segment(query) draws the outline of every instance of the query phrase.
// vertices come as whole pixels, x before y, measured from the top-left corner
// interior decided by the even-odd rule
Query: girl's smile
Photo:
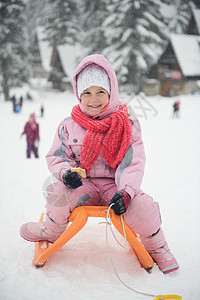
[[[81,97],[81,103],[83,108],[86,112],[92,116],[94,116],[100,114],[105,107],[106,107],[109,102],[109,95],[107,91],[101,87],[96,86],[92,86],[82,92]]]

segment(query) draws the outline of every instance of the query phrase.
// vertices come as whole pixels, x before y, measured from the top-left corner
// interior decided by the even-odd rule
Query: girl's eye
[[[82,93],[84,94],[82,95],[86,95],[91,93],[87,91]]]
[[[106,93],[102,90],[100,90],[99,93],[104,93],[102,94]]]

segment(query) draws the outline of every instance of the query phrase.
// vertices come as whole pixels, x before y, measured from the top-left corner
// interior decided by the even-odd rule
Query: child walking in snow
[[[78,66],[73,77],[73,88],[79,103],[73,107],[71,115],[63,120],[58,127],[53,144],[46,157],[47,162],[50,172],[59,180],[47,188],[46,222],[30,222],[22,225],[20,232],[23,238],[32,242],[44,240],[54,242],[68,226],[68,219],[73,209],[77,206],[83,205],[96,206],[108,206],[112,204],[112,208],[117,215],[124,214],[124,218],[127,224],[140,235],[145,247],[163,273],[173,272],[179,268],[176,260],[170,251],[161,228],[161,220],[158,203],[153,201],[150,196],[141,191],[140,187],[144,173],[145,157],[139,122],[135,117],[129,116],[127,106],[121,103],[118,98],[118,84],[115,72],[109,61],[101,55],[97,54],[85,57]],[[71,172],[71,168],[81,167],[86,170],[87,177],[82,179],[77,172]]]
[[[31,153],[32,151],[37,159],[39,157],[38,152],[38,146],[40,138],[39,135],[39,125],[35,120],[35,115],[36,114],[32,113],[29,118],[29,120],[25,125],[24,130],[21,135],[26,135],[27,147],[26,154],[27,158],[31,158]]]

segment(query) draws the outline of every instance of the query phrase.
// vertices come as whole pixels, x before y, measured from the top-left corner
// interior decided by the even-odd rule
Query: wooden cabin
[[[56,89],[63,91],[68,90],[72,90],[72,81],[74,72],[77,65],[77,61],[76,59],[78,55],[79,51],[79,47],[77,46],[65,45],[56,46],[55,44],[52,51],[50,64],[51,68],[51,72],[50,72],[48,80],[52,82],[52,86]]]
[[[153,87],[157,93],[163,96],[175,96],[181,94],[186,94],[193,93],[196,91],[200,91],[200,85],[199,87],[200,79],[200,36],[190,35],[175,34],[171,34],[169,43],[166,49],[159,59],[157,64],[150,70],[150,75],[151,81],[154,77],[157,85]],[[143,91],[148,95],[148,79],[143,87]]]
[[[171,34],[169,37],[169,42],[166,48],[156,64],[157,65],[152,66],[149,72],[149,76],[148,77],[143,84],[143,91],[146,95],[151,96],[159,94],[163,96],[175,96],[181,94],[195,93],[200,91],[200,9],[196,9],[192,8],[191,19],[189,23],[185,34]]]
[[[32,69],[33,74],[31,75],[35,78],[48,78],[50,70],[51,70],[50,65],[50,57],[52,50],[52,48],[45,39],[45,32],[43,27],[37,27],[36,30],[35,35],[35,39],[32,51],[32,57],[31,61]]]

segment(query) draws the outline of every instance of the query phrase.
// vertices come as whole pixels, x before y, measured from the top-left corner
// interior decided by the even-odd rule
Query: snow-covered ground
[[[39,269],[35,268],[32,263],[34,250],[34,243],[27,242],[20,237],[19,230],[21,224],[30,221],[37,221],[46,204],[43,195],[43,188],[50,175],[46,165],[45,156],[51,145],[57,126],[61,120],[70,114],[71,109],[76,102],[74,95],[68,92],[61,93],[40,88],[30,90],[35,100],[25,102],[21,113],[13,114],[11,103],[0,102],[1,153],[0,158],[0,213],[1,240],[0,255],[0,300],[20,300],[24,299],[37,300],[55,299],[60,300],[67,299],[74,300],[83,299],[87,300],[106,299],[124,300],[135,299],[153,299],[153,297],[137,294],[123,286],[115,275],[107,253],[106,241],[105,224],[99,224],[99,219],[90,219],[85,227],[69,243],[48,259],[44,267]],[[164,231],[170,247],[180,265],[180,270],[173,274],[163,275],[155,265],[151,274],[142,269],[129,246],[125,249],[121,248],[109,232],[109,243],[111,254],[120,278],[130,287],[139,291],[155,295],[164,294],[177,294],[182,296],[184,300],[200,299],[200,269],[198,265],[200,257],[200,155],[200,120],[199,116],[200,106],[200,96],[189,96],[180,96],[181,104],[181,116],[178,120],[171,118],[173,98],[168,99],[159,97],[149,98],[145,104],[149,110],[145,110],[146,119],[137,101],[131,103],[136,114],[141,114],[140,120],[142,127],[147,159],[146,168],[142,189],[160,203]],[[40,128],[41,141],[39,148],[40,159],[25,159],[25,137],[19,138],[25,123],[32,112],[36,113]],[[45,107],[44,119],[39,117],[39,110],[42,102]],[[123,238],[115,231],[119,240],[123,243]],[[22,91],[18,90],[18,97]]]

